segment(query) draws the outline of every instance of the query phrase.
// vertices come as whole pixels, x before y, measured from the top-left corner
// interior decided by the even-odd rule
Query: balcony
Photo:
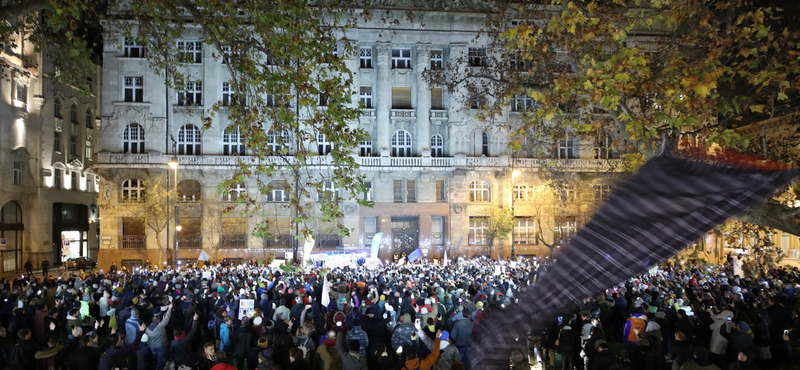
[[[318,234],[316,237],[316,243],[315,248],[322,248],[333,249],[338,247],[342,245],[339,235],[335,234]]]
[[[485,235],[485,234],[470,233],[468,236],[468,244],[471,245],[480,245],[478,246],[488,245],[488,241]]]
[[[247,234],[234,234],[232,235],[222,235],[220,243],[221,245],[220,249],[243,249],[247,248],[246,244],[247,240]]]
[[[146,249],[146,235],[121,235],[121,249],[136,250]]]
[[[393,123],[398,123],[406,121],[411,121],[413,122],[416,118],[416,113],[414,109],[392,109],[390,114],[390,118]]]
[[[178,235],[177,240],[179,249],[202,249],[202,235]]]
[[[493,157],[468,157],[464,155],[458,155],[454,157],[361,157],[353,155],[355,160],[363,169],[387,169],[395,167],[448,171],[455,169],[491,169],[498,170],[512,167],[511,158],[507,156]],[[523,170],[527,169],[534,170],[545,168],[557,168],[562,170],[580,172],[620,172],[626,170],[623,159],[555,159],[515,158],[513,168]],[[127,154],[100,152],[97,157],[96,167],[108,169],[166,167],[172,156],[154,152],[143,154]],[[247,163],[256,157],[245,156],[198,155],[178,155],[176,157],[182,169],[229,169],[234,166],[238,166],[239,161]],[[283,165],[296,163],[296,157],[287,157],[271,156],[261,162],[266,165]],[[331,166],[332,160],[330,156],[312,156],[307,158],[308,166],[324,167]]]
[[[448,119],[448,114],[446,110],[431,110],[430,113],[430,118],[431,124],[438,125],[446,123]]]
[[[262,242],[263,248],[269,248],[273,249],[280,248],[292,248],[293,235],[276,235],[269,238],[264,238]]]

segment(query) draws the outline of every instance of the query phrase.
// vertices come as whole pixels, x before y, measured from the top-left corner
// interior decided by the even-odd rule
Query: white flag
[[[201,251],[200,255],[198,257],[198,261],[206,261],[210,260],[210,256],[204,251]]]
[[[327,307],[330,303],[330,299],[329,295],[330,289],[329,283],[327,278],[327,274],[325,274],[324,279],[322,291],[322,303],[323,307]]]
[[[447,266],[448,265],[448,261],[446,253],[446,249],[444,252],[443,259],[443,266]]]

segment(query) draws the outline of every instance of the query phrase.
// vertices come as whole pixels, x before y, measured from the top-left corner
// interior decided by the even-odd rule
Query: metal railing
[[[269,238],[264,238],[262,241],[263,248],[292,248],[292,243],[293,235],[277,235]]]
[[[179,249],[202,249],[202,235],[178,235],[177,239],[179,244]]]
[[[221,249],[242,249],[247,248],[246,244],[247,240],[247,234],[236,234],[232,235],[221,235]]]
[[[470,233],[468,237],[468,244],[471,245],[488,245],[488,240],[484,234],[478,234]]]
[[[315,248],[333,248],[341,246],[341,240],[339,236],[335,234],[321,234],[317,235]]]
[[[146,235],[121,235],[121,249],[146,249]]]

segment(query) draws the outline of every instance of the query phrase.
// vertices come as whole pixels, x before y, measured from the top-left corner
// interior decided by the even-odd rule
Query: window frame
[[[63,189],[64,185],[63,183],[64,173],[64,169],[58,168],[53,168],[53,185],[55,189]]]
[[[20,161],[14,161],[13,164],[13,184],[18,185],[22,185],[22,181],[23,163]]]
[[[538,245],[538,233],[536,227],[536,223],[534,217],[515,217],[513,230],[514,244],[533,245]]]
[[[511,112],[522,112],[531,111],[536,109],[536,103],[532,97],[526,94],[521,93],[512,95],[511,102]]]
[[[79,124],[78,113],[78,107],[77,103],[73,103],[70,107],[70,121],[73,125],[77,125]]]
[[[58,131],[54,131],[54,140],[53,144],[54,148],[54,152],[61,153],[62,153],[62,145],[61,141],[62,137],[62,132]]]
[[[360,86],[359,93],[359,102],[364,104],[364,109],[374,109],[373,103],[372,86]],[[368,89],[369,91],[364,90]]]
[[[189,57],[185,57],[186,60],[190,60],[189,64],[202,64],[202,56],[203,42],[199,40],[187,39],[184,39],[176,41],[176,49],[178,54],[183,54]]]
[[[371,157],[372,155],[372,140],[371,136],[367,135],[369,136],[364,140],[360,141],[359,148],[359,156],[362,157]]]
[[[143,184],[143,181],[137,178],[130,178],[124,180],[120,189],[120,195],[122,203],[130,203],[143,202],[145,194],[145,188]]]
[[[323,133],[317,133],[317,137],[316,144],[317,142],[318,155],[329,155],[332,151],[332,142],[328,141],[326,135]]]
[[[242,143],[240,130],[238,126],[230,125],[223,131],[222,146],[223,144],[223,155],[228,156],[239,156],[246,155],[246,149],[244,144]]]
[[[430,70],[443,70],[445,66],[443,57],[444,53],[442,49],[430,49]]]
[[[87,138],[85,141],[84,153],[86,161],[92,161],[93,153],[93,146],[92,139]]]
[[[144,92],[143,83],[143,76],[123,76],[123,102],[143,102],[143,96]],[[130,99],[128,94],[130,91]]]
[[[488,66],[488,58],[489,54],[488,52],[488,48],[484,47],[468,47],[468,67],[484,67]]]
[[[412,54],[410,48],[393,48],[391,52],[392,69],[412,69]],[[395,56],[395,51],[398,51],[398,56]]]
[[[274,155],[280,154],[281,150],[289,147],[289,135],[287,131],[278,132],[274,130],[269,130],[267,133],[267,145],[269,148],[271,153]]]
[[[188,81],[182,90],[177,91],[177,101],[176,105],[181,106],[203,106],[202,95],[202,81]]]
[[[202,131],[196,126],[192,124],[187,124],[180,127],[178,131],[176,144],[178,155],[202,155]],[[190,142],[191,137],[192,137],[196,140]]]
[[[569,133],[565,133],[564,139],[559,139],[557,145],[557,159],[576,159],[576,153],[574,140]]]
[[[413,157],[413,139],[411,135],[407,130],[402,129],[396,131],[392,134],[391,141],[391,157]],[[401,139],[400,135],[404,136]]]
[[[238,200],[244,193],[246,196],[247,192],[246,187],[244,183],[237,183],[232,186],[226,191],[221,194],[221,202],[225,202],[229,203],[238,202]]]
[[[366,47],[360,47],[359,52],[359,65],[361,69],[372,69],[373,61],[373,48],[370,46]]]
[[[469,186],[469,201],[475,203],[482,203],[491,202],[491,183],[488,182],[490,181],[478,179],[471,182]],[[484,186],[476,186],[480,184]]]
[[[145,58],[145,53],[144,46],[139,44],[136,40],[136,38],[131,36],[132,37],[124,37],[123,44],[123,57],[130,58]],[[138,55],[132,55],[134,50],[138,50]]]
[[[143,126],[134,122],[135,123],[130,123],[123,128],[122,138],[123,148],[123,153],[138,154],[143,154],[145,149],[145,131]],[[134,139],[132,135],[136,135],[138,133],[138,137]],[[135,129],[136,132],[133,132],[129,129]],[[135,145],[136,151],[132,150]]]
[[[444,157],[444,143],[443,136],[439,134],[432,134],[430,142],[430,151],[431,157]]]
[[[468,245],[488,245],[489,241],[487,235],[489,227],[489,221],[487,217],[476,216],[472,216],[469,218]]]

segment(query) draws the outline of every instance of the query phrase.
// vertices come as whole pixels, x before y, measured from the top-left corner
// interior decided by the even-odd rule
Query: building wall
[[[341,223],[351,229],[351,235],[341,238],[341,250],[366,250],[370,244],[364,233],[365,217],[378,217],[378,231],[385,233],[380,258],[392,257],[392,217],[418,217],[419,246],[429,247],[428,257],[438,258],[446,247],[450,255],[488,253],[488,246],[469,246],[470,216],[485,216],[490,206],[514,207],[517,216],[529,216],[526,204],[511,204],[512,171],[521,171],[519,179],[538,184],[547,180],[543,173],[553,169],[560,173],[573,173],[567,180],[573,183],[610,183],[616,160],[595,160],[593,148],[585,142],[575,141],[574,159],[555,159],[509,158],[507,125],[513,125],[520,116],[509,108],[493,122],[480,122],[475,116],[476,112],[464,106],[464,91],[443,92],[441,110],[432,109],[430,86],[422,79],[422,71],[429,66],[431,50],[441,50],[446,63],[454,62],[467,54],[469,47],[486,45],[485,38],[474,39],[483,17],[474,14],[431,12],[426,19],[426,26],[382,31],[383,23],[362,23],[344,36],[372,52],[372,68],[359,68],[359,53],[345,60],[355,75],[354,91],[371,86],[373,108],[364,110],[361,119],[352,125],[365,129],[372,138],[372,157],[358,157],[364,176],[373,183],[374,208],[364,208],[349,200],[342,204],[344,215]],[[148,232],[146,250],[121,250],[120,216],[114,213],[120,202],[120,188],[126,179],[143,179],[165,172],[172,152],[171,139],[182,125],[199,124],[202,110],[176,106],[176,93],[167,89],[145,59],[125,57],[122,36],[109,27],[105,35],[102,100],[102,150],[94,166],[103,179],[101,197],[101,266],[124,259],[166,260],[166,252],[157,250],[154,232]],[[178,181],[191,178],[200,182],[203,190],[203,225],[221,206],[216,189],[230,172],[236,158],[222,155],[222,133],[229,124],[224,109],[202,135],[202,155],[179,155]],[[209,45],[203,44],[203,63],[186,67],[191,76],[203,81],[203,107],[210,107],[220,98],[221,83],[230,77]],[[260,239],[250,236],[245,249],[219,251],[218,258],[259,258],[268,254],[283,256],[283,251],[264,249]],[[145,150],[141,153],[124,153],[123,132],[130,123],[140,124],[145,129]],[[407,158],[391,157],[391,136],[398,130],[407,130],[413,139],[412,156]],[[143,77],[143,102],[124,102],[124,77]],[[394,180],[415,180],[416,202],[394,202]],[[469,185],[477,179],[489,181],[492,201],[481,203],[470,202]],[[392,87],[411,89],[411,109],[392,109]],[[391,51],[398,48],[411,50],[411,69],[392,69]],[[445,217],[443,246],[431,245],[432,217]],[[517,254],[547,255],[551,251],[542,243],[516,246]],[[434,133],[443,136],[443,158],[431,158],[430,138]],[[265,218],[290,216],[276,206],[273,214],[248,216],[248,231]],[[202,248],[214,257],[213,229],[202,229]],[[511,254],[511,240],[496,241],[494,256]],[[195,258],[200,249],[179,249],[179,259]],[[436,180],[445,181],[445,199],[437,199]],[[488,156],[483,153],[482,132],[488,133]],[[199,30],[190,30],[185,39],[202,39]],[[553,241],[552,228],[542,231],[542,240]],[[542,218],[553,219],[555,213],[539,211]],[[587,207],[574,209],[584,220]],[[247,191],[256,191],[255,183],[247,180]],[[166,229],[158,237],[166,240]],[[324,176],[324,172],[312,172],[315,176]],[[358,104],[357,93],[352,102]]]
[[[0,137],[0,205],[12,207],[14,201],[20,206],[24,227],[21,238],[20,252],[15,256],[11,254],[12,246],[8,237],[0,272],[10,272],[21,268],[28,259],[37,266],[46,257],[54,267],[58,261],[62,242],[59,234],[65,227],[54,218],[54,204],[73,204],[85,208],[87,219],[82,218],[87,244],[82,254],[97,257],[96,211],[93,219],[89,211],[96,202],[95,176],[91,168],[93,155],[100,147],[98,111],[99,99],[96,94],[84,95],[74,88],[44,77],[53,71],[52,63],[34,50],[33,44],[27,41],[25,35],[16,35],[18,48],[4,48],[0,55],[11,67],[5,70],[5,76],[0,81],[0,119],[3,133]],[[87,77],[97,92],[101,76],[98,68],[92,75]],[[62,102],[63,119],[55,118],[54,103],[57,98]],[[54,185],[55,169],[62,170],[62,186],[58,188]],[[74,103],[77,108],[77,125],[72,125],[69,109]],[[54,148],[56,131],[61,134],[61,151]],[[77,190],[71,187],[73,173],[79,179]],[[75,137],[75,151],[71,153],[70,140]],[[90,153],[86,151],[87,141],[91,144]],[[21,175],[14,174],[16,168]],[[0,230],[7,228],[0,224]],[[19,91],[17,86],[25,86]]]

